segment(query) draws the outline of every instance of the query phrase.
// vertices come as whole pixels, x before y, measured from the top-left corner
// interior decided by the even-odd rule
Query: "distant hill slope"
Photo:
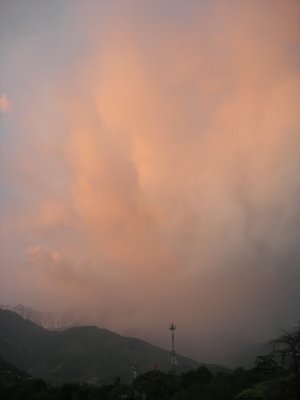
[[[168,351],[152,345],[142,340],[122,336],[110,331],[91,326],[71,328],[63,331],[49,331],[29,321],[10,311],[0,310],[0,356],[17,367],[25,370],[34,377],[44,379],[50,383],[57,384],[68,382],[110,382],[116,375],[125,381],[131,380],[131,367],[136,363],[140,374],[150,369],[156,365],[163,371],[168,371],[170,367],[170,356]],[[200,366],[198,362],[178,355],[178,373]]]
[[[13,366],[6,361],[0,357],[0,386],[2,385],[6,385],[15,384],[21,381],[31,379],[30,375],[24,371],[21,370]]]
[[[255,365],[256,357],[259,356],[265,355],[271,352],[273,346],[269,343],[259,343],[251,346],[250,346],[241,353],[232,363],[232,367],[234,368],[242,366],[242,367],[247,368],[253,368]]]

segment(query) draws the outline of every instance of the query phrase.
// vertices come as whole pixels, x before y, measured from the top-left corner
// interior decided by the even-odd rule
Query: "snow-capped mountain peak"
[[[9,310],[15,312],[24,318],[29,320],[46,329],[53,330],[64,329],[76,326],[89,325],[100,325],[96,321],[92,321],[89,317],[86,317],[85,313],[74,310],[70,310],[59,312],[44,312],[36,310],[18,303],[17,305],[0,305],[0,309]]]

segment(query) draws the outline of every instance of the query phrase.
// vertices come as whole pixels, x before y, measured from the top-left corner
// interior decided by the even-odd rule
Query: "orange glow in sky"
[[[96,307],[104,326],[129,335],[139,336],[166,347],[168,338],[164,331],[169,321],[175,320],[182,333],[178,343],[180,352],[207,361],[227,361],[234,348],[267,339],[277,330],[299,320],[300,158],[300,3],[294,0],[198,1],[136,1],[124,2],[70,1],[37,2],[28,0],[25,7],[21,2],[3,2],[0,22],[3,26],[0,93],[1,176],[2,204],[0,303],[23,303],[37,308]],[[243,332],[243,343],[239,343],[238,332]]]

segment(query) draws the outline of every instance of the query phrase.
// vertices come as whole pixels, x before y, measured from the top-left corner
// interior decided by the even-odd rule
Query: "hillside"
[[[20,369],[13,366],[6,361],[0,357],[0,386],[5,385],[17,384],[17,383],[31,379],[30,375],[24,371],[20,370]]]
[[[255,365],[256,357],[265,355],[271,352],[272,348],[272,347],[271,343],[257,343],[247,348],[237,357],[235,359],[231,364],[232,368],[236,368],[237,367],[242,366],[245,368],[253,368]]]
[[[21,317],[14,312],[0,310],[0,356],[17,367],[23,369],[36,378],[44,378],[48,383],[59,384],[67,382],[110,382],[117,376],[126,381],[130,381],[132,376],[132,367],[136,362],[139,374],[151,369],[156,365],[163,371],[168,371],[170,367],[170,359],[169,352],[139,339],[125,337],[110,331],[91,326],[70,328],[64,331],[49,331]],[[178,355],[178,372],[183,372],[199,366],[198,362]]]

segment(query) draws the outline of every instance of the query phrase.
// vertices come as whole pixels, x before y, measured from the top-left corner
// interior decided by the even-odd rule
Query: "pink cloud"
[[[0,97],[0,112],[5,113],[7,113],[10,109],[11,105],[9,99],[8,101],[8,97],[5,94],[1,94]]]
[[[75,292],[89,297],[107,317],[108,327],[151,335],[174,317],[185,330],[186,344],[194,331],[192,356],[199,342],[200,351],[214,352],[214,343],[207,347],[211,334],[231,325],[236,331],[246,326],[250,335],[266,330],[281,305],[284,316],[293,311],[280,288],[281,270],[292,271],[293,255],[297,254],[298,239],[296,226],[299,216],[299,107],[300,80],[293,50],[299,43],[299,2],[286,1],[210,2],[205,14],[194,1],[192,15],[186,20],[150,16],[132,3],[129,11],[116,15],[112,12],[104,35],[98,19],[98,3],[84,9],[77,21],[79,33],[88,37],[88,50],[78,54],[75,64],[68,64],[67,73],[44,79],[40,63],[40,49],[29,43],[33,61],[25,74],[35,89],[34,101],[21,100],[17,129],[20,134],[17,149],[8,160],[9,182],[19,189],[19,208],[6,216],[5,230],[26,253],[33,270],[48,278],[42,281],[31,279],[32,291],[43,285],[50,293],[47,299],[51,305],[51,284],[55,283],[63,299]],[[9,108],[7,97],[2,95],[3,109]],[[293,279],[287,279],[286,287],[291,287]],[[83,281],[84,291],[76,291]],[[91,263],[92,269],[85,269],[85,263]],[[30,243],[42,243],[31,248]]]

